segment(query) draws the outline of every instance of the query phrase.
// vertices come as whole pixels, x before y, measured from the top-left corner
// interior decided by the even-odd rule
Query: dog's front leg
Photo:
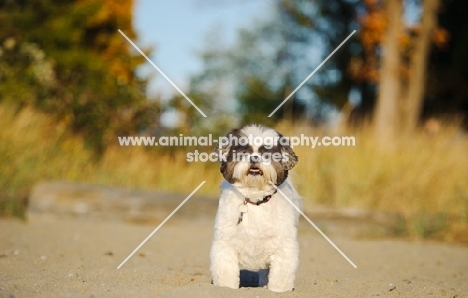
[[[296,271],[299,263],[298,256],[298,245],[292,245],[292,246],[281,251],[271,257],[271,261],[270,266],[268,280],[268,289],[275,292],[279,292],[292,291],[294,287],[294,283]]]
[[[211,260],[211,267],[212,281],[214,285],[227,287],[235,289],[239,288],[240,280],[240,273],[239,262],[237,254],[227,245],[223,245],[222,241],[215,241],[212,245],[210,256]]]

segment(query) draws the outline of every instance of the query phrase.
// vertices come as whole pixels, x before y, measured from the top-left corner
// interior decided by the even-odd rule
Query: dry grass
[[[401,219],[394,227],[396,233],[422,238],[433,238],[468,242],[468,167],[468,157],[466,153],[468,146],[468,137],[452,126],[446,126],[437,135],[431,136],[421,131],[407,138],[400,137],[386,150],[376,146],[368,127],[361,130],[345,130],[338,133],[310,129],[286,128],[286,135],[297,135],[301,133],[312,136],[337,135],[356,136],[356,147],[319,147],[315,149],[301,147],[294,149],[301,159],[296,169],[295,181],[301,194],[306,197],[306,201],[335,206],[350,206],[399,214]]]
[[[441,129],[440,134],[431,137],[422,132],[407,139],[396,140],[392,150],[382,150],[374,145],[368,130],[340,132],[344,135],[353,135],[356,139],[356,147],[321,147],[314,149],[299,146],[295,150],[300,159],[299,164],[291,174],[299,191],[307,204],[324,204],[334,206],[353,206],[367,209],[399,213],[402,219],[394,227],[397,233],[414,237],[433,238],[451,241],[468,241],[468,157],[466,153],[468,138],[453,128]],[[218,165],[211,163],[186,163],[184,151],[174,152],[170,155],[135,147],[124,147],[112,146],[99,160],[85,147],[81,138],[69,135],[62,127],[51,122],[47,116],[25,109],[16,114],[13,108],[0,105],[0,198],[0,213],[4,215],[21,215],[24,208],[23,198],[27,196],[34,183],[43,180],[55,180],[72,181],[189,193],[204,179],[208,182],[200,189],[199,194],[216,196],[221,178]],[[280,124],[277,128],[286,135],[296,135],[302,133],[312,136],[322,136],[327,132],[306,128],[293,128]]]
[[[18,113],[11,107],[0,106],[0,174],[0,214],[7,215],[20,215],[23,207],[23,200],[28,194],[32,186],[39,181],[55,180],[64,181],[75,181],[108,185],[117,185],[135,188],[154,189],[185,193],[190,192],[204,180],[208,181],[198,193],[204,195],[216,195],[221,177],[218,173],[217,165],[204,163],[188,164],[185,160],[185,152],[174,152],[172,156],[159,154],[137,147],[111,147],[99,160],[90,150],[85,147],[82,139],[66,132],[62,127],[51,122],[47,116],[25,109]]]

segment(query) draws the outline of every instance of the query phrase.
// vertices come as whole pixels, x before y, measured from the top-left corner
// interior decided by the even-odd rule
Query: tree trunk
[[[431,34],[437,25],[437,11],[440,0],[424,0],[421,24],[421,29],[418,37],[415,43],[415,47],[410,60],[409,76],[408,89],[405,98],[403,98],[402,105],[403,110],[401,122],[403,131],[407,133],[410,133],[414,131],[417,125],[420,115],[424,99],[425,83],[425,75],[427,64],[427,58],[430,48],[430,40]]]
[[[398,44],[398,37],[401,31],[402,4],[402,0],[387,0],[384,7],[385,13],[388,17],[386,30],[382,46],[383,53],[381,59],[380,76],[379,93],[375,111],[374,112],[374,127],[377,141],[383,146],[390,146],[396,133],[397,105],[400,94],[400,87],[399,68],[401,60]]]

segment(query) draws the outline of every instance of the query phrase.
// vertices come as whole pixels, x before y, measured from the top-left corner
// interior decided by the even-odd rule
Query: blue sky
[[[143,46],[154,46],[154,51],[150,58],[180,89],[186,90],[189,75],[201,69],[201,65],[196,53],[202,50],[208,33],[216,28],[222,32],[223,42],[228,43],[234,41],[238,27],[246,27],[256,19],[261,19],[269,9],[272,0],[242,0],[238,1],[220,0],[175,0],[171,1],[157,0],[135,0],[134,25],[139,36],[138,45]],[[148,92],[152,94],[160,93],[164,98],[175,92],[174,88],[148,64],[143,71],[156,75],[150,83]]]

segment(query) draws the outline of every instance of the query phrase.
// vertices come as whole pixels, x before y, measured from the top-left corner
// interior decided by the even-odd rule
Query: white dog
[[[298,159],[289,145],[289,141],[273,129],[258,125],[250,125],[231,131],[217,147],[221,163],[221,171],[225,179],[221,185],[221,196],[215,222],[214,236],[211,249],[211,271],[213,284],[238,289],[240,282],[240,269],[259,271],[259,286],[266,286],[273,292],[293,291],[295,275],[298,265],[299,249],[297,239],[298,212],[283,196],[281,192],[300,208],[301,204],[300,198],[288,177],[288,171],[296,165]]]

